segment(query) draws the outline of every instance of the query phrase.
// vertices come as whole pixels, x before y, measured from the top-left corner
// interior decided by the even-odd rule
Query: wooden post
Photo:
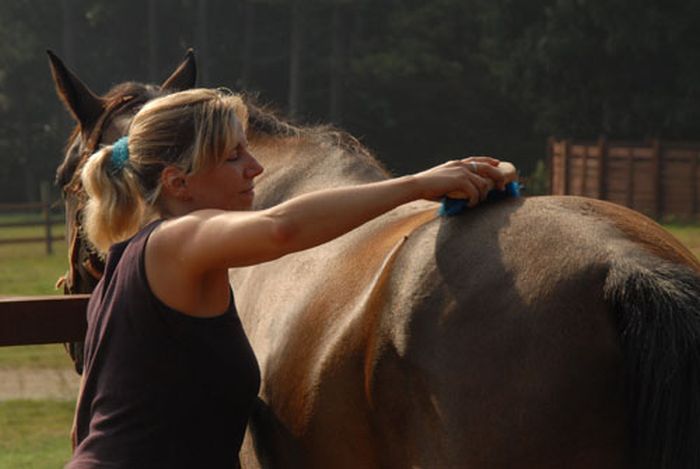
[[[556,142],[553,136],[548,137],[547,152],[547,163],[549,170],[549,188],[548,193],[553,195],[554,189],[554,170],[555,150],[555,146]]]
[[[599,157],[598,188],[598,198],[602,200],[607,200],[608,196],[608,145],[607,138],[603,135],[601,135],[598,140]]]
[[[564,195],[570,195],[570,160],[569,156],[570,148],[570,142],[567,138],[563,143],[563,150],[562,154],[563,158],[562,167],[563,165],[563,171]]]
[[[53,252],[51,226],[51,208],[50,185],[47,181],[43,181],[40,185],[40,196],[41,200],[43,221],[44,221],[46,245],[46,251],[47,255],[51,255]]]
[[[581,174],[582,180],[581,187],[581,191],[580,195],[585,197],[588,196],[586,189],[587,170],[589,155],[589,145],[586,143],[584,143],[583,148],[584,149],[582,159],[582,169]]]
[[[662,220],[664,213],[663,195],[661,150],[661,145],[659,139],[652,139],[652,179],[655,208],[655,215],[657,220]]]
[[[633,153],[634,147],[630,146],[628,148],[628,171],[627,178],[628,176],[627,187],[627,206],[630,208],[634,208],[634,151]]]
[[[692,198],[691,205],[692,216],[695,218],[698,213],[698,159],[700,156],[700,151],[696,151],[696,153],[692,156],[691,163],[691,195]]]

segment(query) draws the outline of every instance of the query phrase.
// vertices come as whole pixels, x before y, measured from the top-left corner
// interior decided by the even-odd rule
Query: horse
[[[512,199],[481,205],[455,217],[439,217],[436,202],[418,201],[400,207],[327,244],[259,265],[229,272],[239,314],[259,362],[263,381],[240,456],[243,467],[250,468],[651,468],[700,468],[700,283],[700,263],[685,247],[650,219],[634,211],[603,201],[577,197],[544,196]],[[316,189],[376,181],[391,177],[378,160],[353,136],[328,126],[297,126],[260,106],[244,94],[249,111],[247,131],[250,148],[266,169],[256,182],[256,208],[263,208]],[[52,53],[50,63],[58,94],[78,123],[56,177],[64,190],[71,245],[71,269],[64,282],[72,293],[93,284],[102,265],[79,227],[84,194],[78,177],[81,166],[99,144],[107,144],[126,132],[130,119],[146,100],[195,85],[195,57],[190,53],[161,86],[126,83],[98,97]]]

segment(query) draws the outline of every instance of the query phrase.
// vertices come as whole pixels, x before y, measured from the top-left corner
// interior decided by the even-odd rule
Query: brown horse
[[[241,456],[244,467],[339,468],[699,468],[700,459],[700,262],[657,224],[637,213],[606,202],[574,197],[536,197],[483,205],[453,218],[438,218],[436,203],[420,202],[405,205],[330,243],[271,262],[230,272],[240,315],[261,366],[263,385]],[[250,103],[249,141],[253,152],[266,168],[257,185],[258,205],[262,208],[311,190],[389,178],[378,162],[352,136],[326,127],[295,127]],[[89,285],[101,266],[79,231],[82,190],[77,175],[84,160],[102,143],[109,143],[124,131],[140,104],[157,95],[194,85],[194,60],[191,54],[161,88],[127,83],[98,98],[54,56],[50,56],[59,95],[79,122],[57,177],[66,194],[68,228],[74,242],[67,285],[72,292]]]

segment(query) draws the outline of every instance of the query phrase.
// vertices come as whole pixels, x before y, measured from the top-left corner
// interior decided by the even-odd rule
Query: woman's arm
[[[515,178],[515,171],[512,165],[488,158],[479,157],[449,162],[421,173],[375,183],[324,190],[303,195],[263,211],[251,212],[228,212],[217,210],[197,211],[166,223],[157,235],[158,243],[176,255],[181,266],[194,274],[233,267],[246,266],[271,260],[290,253],[310,248],[331,240],[400,205],[418,199],[436,199],[448,193],[469,197],[470,205],[478,204],[494,186],[501,187]]]

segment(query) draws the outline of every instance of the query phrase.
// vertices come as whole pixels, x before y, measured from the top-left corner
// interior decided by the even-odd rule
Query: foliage
[[[657,136],[672,138],[697,138],[700,130],[700,96],[697,85],[700,75],[700,60],[695,52],[700,42],[700,30],[696,27],[700,14],[697,2],[649,0],[546,0],[539,2],[520,0],[484,1],[484,34],[483,53],[492,59],[488,64],[506,92],[534,114],[537,128],[557,135],[571,137],[594,137],[602,133],[617,137],[638,138]]]
[[[448,0],[352,0],[151,0],[147,1],[69,0],[39,3],[35,0],[8,0],[0,3],[0,146],[0,200],[35,200],[38,180],[51,180],[72,122],[55,97],[43,49],[52,48],[99,94],[123,80],[161,81],[189,46],[196,47],[202,85],[246,89],[282,109],[290,100],[292,8],[295,3],[304,13],[299,17],[302,43],[298,81],[298,118],[312,122],[334,121],[359,137],[397,172],[413,171],[442,159],[468,154],[488,153],[514,160],[528,174],[542,156],[545,136],[638,138],[649,137],[696,139],[700,131],[700,57],[695,52],[700,44],[698,3],[678,0]]]
[[[531,196],[542,195],[546,195],[550,193],[549,182],[549,172],[543,160],[538,160],[532,173],[527,177],[526,194]]]

